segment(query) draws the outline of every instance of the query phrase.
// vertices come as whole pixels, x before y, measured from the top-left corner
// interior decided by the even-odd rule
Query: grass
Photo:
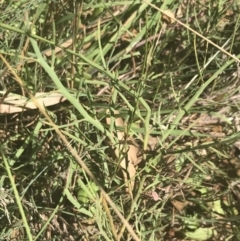
[[[238,122],[239,100],[239,1],[210,1],[196,2],[170,0],[166,1],[66,1],[30,1],[1,1],[0,32],[0,77],[2,89],[1,105],[6,104],[10,93],[28,97],[36,105],[36,109],[28,109],[19,113],[2,113],[0,117],[1,153],[0,205],[1,211],[0,240],[169,240],[239,240],[239,182],[240,168],[238,156],[239,126]],[[143,160],[134,168],[134,178],[130,171],[122,170],[124,157],[130,159],[131,142],[137,146]],[[56,90],[67,100],[48,107],[40,105],[34,94],[42,91],[46,97]],[[123,178],[123,172],[135,182],[133,190],[127,193],[130,181]],[[126,138],[120,141],[118,133],[124,133]],[[119,117],[124,122],[124,126],[116,124]]]

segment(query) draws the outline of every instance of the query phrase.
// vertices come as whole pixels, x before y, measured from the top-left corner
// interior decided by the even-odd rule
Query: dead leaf
[[[185,206],[189,205],[188,204],[188,201],[181,202],[176,200],[172,200],[171,202],[176,209],[180,212],[185,208]]]
[[[152,197],[154,201],[156,201],[160,200],[160,198],[157,193],[158,192],[153,191],[151,194]]]
[[[120,164],[123,169],[124,180],[127,185],[128,189],[128,191],[132,196],[132,191],[134,187],[134,179],[136,172],[135,165],[136,165],[143,160],[139,156],[139,149],[136,143],[133,138],[129,137],[125,137],[125,133],[121,131],[117,131],[117,135],[120,145],[119,144],[119,149],[115,149],[115,154],[117,158],[120,158],[120,152],[124,151],[123,152],[123,153],[127,152],[127,158],[123,158],[123,159]],[[122,119],[123,118],[115,118],[115,123],[117,127],[124,127],[124,123]],[[106,118],[106,121],[110,126],[111,120],[110,118]],[[115,114],[118,114],[118,111],[115,111]],[[130,178],[130,186],[128,183]],[[109,110],[106,112],[109,113]]]
[[[164,11],[163,10],[162,17],[162,21],[166,22],[167,24],[171,24],[175,22],[175,17],[174,13],[170,10],[169,9]]]
[[[158,137],[154,137],[150,135],[148,141],[148,149],[152,151],[156,149],[156,148],[159,144],[159,140]]]
[[[24,111],[28,109],[37,109],[37,106],[36,106],[34,101],[24,96],[19,95],[11,93],[4,99],[2,104],[0,104],[0,113],[16,113]],[[53,92],[49,93],[38,92],[35,96],[36,100],[37,103],[41,106],[45,107],[54,105],[62,102],[66,100],[66,98],[61,94],[57,92]],[[4,93],[5,92],[1,91],[3,95]]]

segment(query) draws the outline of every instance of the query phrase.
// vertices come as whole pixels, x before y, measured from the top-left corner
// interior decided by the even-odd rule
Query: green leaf
[[[197,241],[198,240],[202,241],[207,240],[214,236],[214,234],[217,232],[215,231],[211,228],[199,228],[194,231],[192,232],[187,232],[185,233],[186,237]]]
[[[80,187],[80,189],[77,194],[77,198],[79,202],[80,203],[85,204],[90,202],[96,199],[97,195],[97,191],[99,190],[98,186],[93,182],[91,181],[86,185],[80,180],[78,180],[78,183]]]

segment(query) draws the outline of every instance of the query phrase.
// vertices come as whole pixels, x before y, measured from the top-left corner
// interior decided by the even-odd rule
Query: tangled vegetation
[[[240,61],[239,0],[206,0],[202,1],[170,0],[163,1],[149,0],[124,1],[82,0],[30,0],[12,1],[2,0],[0,4],[0,84],[1,88],[0,111],[1,160],[0,195],[0,240],[117,240],[161,240],[165,241],[196,240],[239,240],[240,186],[239,136],[240,126],[239,114],[240,96],[239,90],[240,72]]]

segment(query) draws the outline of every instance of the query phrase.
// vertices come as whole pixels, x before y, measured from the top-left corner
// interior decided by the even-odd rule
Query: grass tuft
[[[148,1],[112,1],[92,0],[84,1],[23,0],[19,1],[1,1],[0,32],[0,82],[1,89],[0,110],[1,163],[0,194],[0,240],[151,240],[176,240],[239,240],[240,235],[239,224],[240,176],[239,153],[239,107],[240,45],[239,25],[240,21],[238,1]],[[54,92],[58,92],[59,103],[49,102]]]

